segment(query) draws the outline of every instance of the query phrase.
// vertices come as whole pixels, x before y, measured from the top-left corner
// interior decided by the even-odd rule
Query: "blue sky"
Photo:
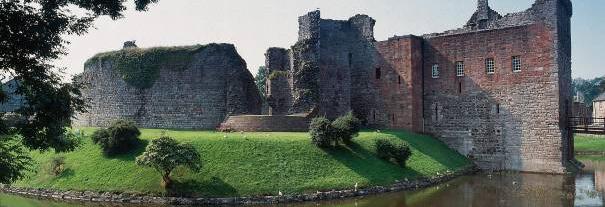
[[[69,74],[81,73],[84,61],[98,52],[120,49],[125,40],[136,40],[139,47],[203,44],[214,42],[234,43],[252,73],[256,73],[257,67],[264,64],[264,52],[269,47],[288,47],[295,43],[297,36],[297,17],[318,8],[322,11],[322,18],[337,19],[347,19],[356,14],[366,14],[376,19],[375,36],[379,41],[395,35],[413,34],[418,35],[458,28],[465,24],[476,8],[476,0],[296,0],[160,0],[159,4],[152,5],[148,12],[127,11],[124,18],[114,21],[105,17],[98,19],[95,23],[96,29],[91,29],[89,33],[83,36],[72,36],[67,38],[73,43],[68,46],[70,54],[57,61],[57,65],[66,67]],[[605,71],[597,61],[604,58],[605,41],[599,39],[605,32],[604,0],[572,0],[574,7],[574,15],[572,19],[572,71],[574,77],[590,78],[605,75]],[[490,0],[490,7],[502,14],[524,10],[530,7],[534,0]]]

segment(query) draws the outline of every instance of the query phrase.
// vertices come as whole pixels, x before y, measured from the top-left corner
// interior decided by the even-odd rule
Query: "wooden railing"
[[[605,118],[583,117],[570,117],[569,120],[569,126],[571,130],[575,133],[596,134],[605,134]]]

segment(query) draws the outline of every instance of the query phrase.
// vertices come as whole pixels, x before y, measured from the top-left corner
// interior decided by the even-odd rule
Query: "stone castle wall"
[[[287,115],[292,105],[292,89],[290,80],[290,55],[288,50],[281,48],[269,48],[265,55],[267,72],[266,77],[268,77],[266,81],[267,95],[267,101],[269,105],[269,115]]]
[[[544,1],[538,0],[530,10],[518,14],[508,15],[498,20],[494,20],[488,31],[476,27],[474,31],[450,33],[433,36],[425,36],[424,53],[424,110],[425,130],[437,136],[453,148],[473,158],[482,168],[545,172],[564,172],[565,161],[573,157],[571,146],[571,134],[567,129],[567,118],[571,112],[571,83],[569,43],[569,11],[562,12],[563,1],[554,0]],[[521,60],[521,72],[512,72],[512,56],[518,56]],[[495,73],[489,75],[486,71],[486,58],[493,58],[495,65]],[[464,77],[456,76],[456,61],[464,61]],[[431,66],[439,64],[440,72],[439,78],[432,78],[431,73]],[[524,16],[522,23],[514,24],[507,18],[511,16]],[[497,26],[503,21],[511,24],[505,26]]]
[[[300,18],[299,42],[292,49],[292,66],[290,70],[294,101],[298,100],[296,83],[302,80],[296,76],[307,62],[320,63],[311,81],[321,90],[318,101],[312,102],[321,114],[333,119],[351,109],[369,127],[405,129],[418,132],[431,133],[461,153],[473,158],[482,168],[545,172],[563,172],[566,161],[573,158],[572,135],[567,129],[567,119],[571,112],[571,93],[570,30],[571,2],[567,0],[537,0],[529,10],[502,16],[490,8],[487,0],[479,0],[477,10],[464,27],[440,33],[426,34],[421,37],[409,36],[395,37],[385,41],[375,42],[373,35],[374,20],[364,15],[357,15],[345,21],[320,19],[319,11],[312,12]],[[521,70],[513,73],[513,56],[521,58]],[[456,64],[459,60],[464,63],[464,76],[456,76]],[[488,74],[486,70],[487,58],[493,59],[495,71]],[[439,77],[432,77],[432,68],[437,63],[439,67]],[[308,43],[305,50],[299,50],[301,43]]]
[[[423,126],[423,121],[422,106],[423,102],[422,77],[423,60],[422,47],[422,39],[414,36],[407,36],[405,37],[399,37],[376,43],[376,47],[378,51],[377,66],[374,70],[379,70],[381,78],[377,78],[375,73],[373,79],[380,88],[379,93],[380,100],[383,100],[383,104],[375,106],[382,106],[374,108],[375,112],[373,116],[376,116],[377,122],[388,128],[406,129],[417,132],[422,132]]]
[[[116,62],[112,60],[96,60],[88,64],[81,76],[81,80],[90,84],[83,92],[84,96],[89,100],[90,107],[87,113],[77,115],[74,125],[83,126],[106,126],[111,122],[118,119],[127,119],[135,121],[139,127],[152,128],[172,128],[213,129],[226,119],[226,115],[237,114],[260,114],[261,102],[260,97],[252,76],[246,68],[245,62],[237,53],[234,46],[229,44],[211,44],[193,54],[192,60],[188,63],[168,64],[159,66],[159,76],[151,88],[138,88],[128,84],[116,69]]]
[[[558,80],[554,57],[551,49],[544,46],[553,44],[553,33],[547,29],[545,25],[532,25],[503,29],[433,38],[426,40],[424,47],[424,67],[429,68],[438,63],[440,70],[440,76],[434,79],[428,71],[424,75],[425,85],[424,108],[425,130],[437,136],[450,146],[463,154],[474,158],[481,167],[490,169],[539,170],[551,169],[555,166],[561,167],[561,155],[562,137],[559,125]],[[512,72],[512,56],[521,56],[521,72]],[[485,58],[493,58],[495,63],[495,73],[491,74],[486,73]],[[464,61],[464,77],[457,76],[455,62]],[[483,46],[475,45],[488,42]]]

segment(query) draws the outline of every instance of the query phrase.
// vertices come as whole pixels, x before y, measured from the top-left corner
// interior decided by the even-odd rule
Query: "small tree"
[[[141,134],[139,130],[136,126],[134,122],[130,121],[119,120],[112,123],[110,127],[105,129],[100,129],[94,132],[91,137],[93,142],[101,146],[105,155],[114,155],[127,152],[137,146],[140,140],[138,138]]]
[[[142,166],[152,167],[161,173],[162,173],[162,186],[166,188],[171,186],[172,181],[170,177],[171,172],[178,166],[185,166],[198,173],[201,168],[201,156],[191,144],[180,144],[172,138],[165,136],[163,136],[157,139],[152,140],[150,145],[146,147],[146,151],[140,156],[136,158],[136,164]]]
[[[353,138],[357,136],[361,128],[361,121],[354,116],[352,112],[350,112],[345,115],[338,118],[332,122],[332,125],[335,131],[335,135],[344,143],[346,144],[350,143]]]
[[[318,147],[327,147],[332,146],[336,143],[337,139],[335,135],[335,130],[332,126],[330,120],[324,117],[315,117],[311,122],[309,128],[309,132],[311,137],[312,143]]]

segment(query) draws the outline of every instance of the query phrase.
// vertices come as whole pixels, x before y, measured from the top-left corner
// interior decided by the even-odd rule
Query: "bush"
[[[92,136],[92,141],[96,144],[100,145],[105,155],[115,155],[125,153],[137,146],[140,140],[138,138],[141,134],[139,130],[134,123],[135,122],[129,121],[120,120],[111,124],[109,128],[100,129],[94,132]]]
[[[49,170],[51,175],[52,174],[54,176],[58,176],[62,174],[65,170],[65,158],[61,156],[59,157],[55,157],[51,159]]]
[[[335,136],[339,138],[340,140],[346,144],[350,143],[351,142],[353,138],[357,136],[361,128],[361,121],[354,116],[351,112],[350,112],[345,115],[338,118],[334,121],[333,120],[332,125],[335,131]]]
[[[335,131],[331,123],[327,118],[323,117],[317,117],[312,120],[310,124],[309,131],[311,138],[313,144],[319,147],[325,147],[334,146],[335,142],[336,142]]]
[[[394,161],[402,167],[405,167],[406,162],[411,155],[411,150],[407,143],[402,143],[394,144],[388,140],[382,139],[378,139],[380,140],[376,140],[375,145],[376,149],[376,153],[378,157],[387,161]]]
[[[147,146],[145,152],[140,156],[136,158],[136,165],[151,167],[162,173],[162,186],[169,188],[172,182],[170,175],[175,168],[179,166],[184,166],[198,173],[202,167],[201,162],[201,156],[191,144],[180,144],[171,137],[163,136],[150,142],[152,143]]]

